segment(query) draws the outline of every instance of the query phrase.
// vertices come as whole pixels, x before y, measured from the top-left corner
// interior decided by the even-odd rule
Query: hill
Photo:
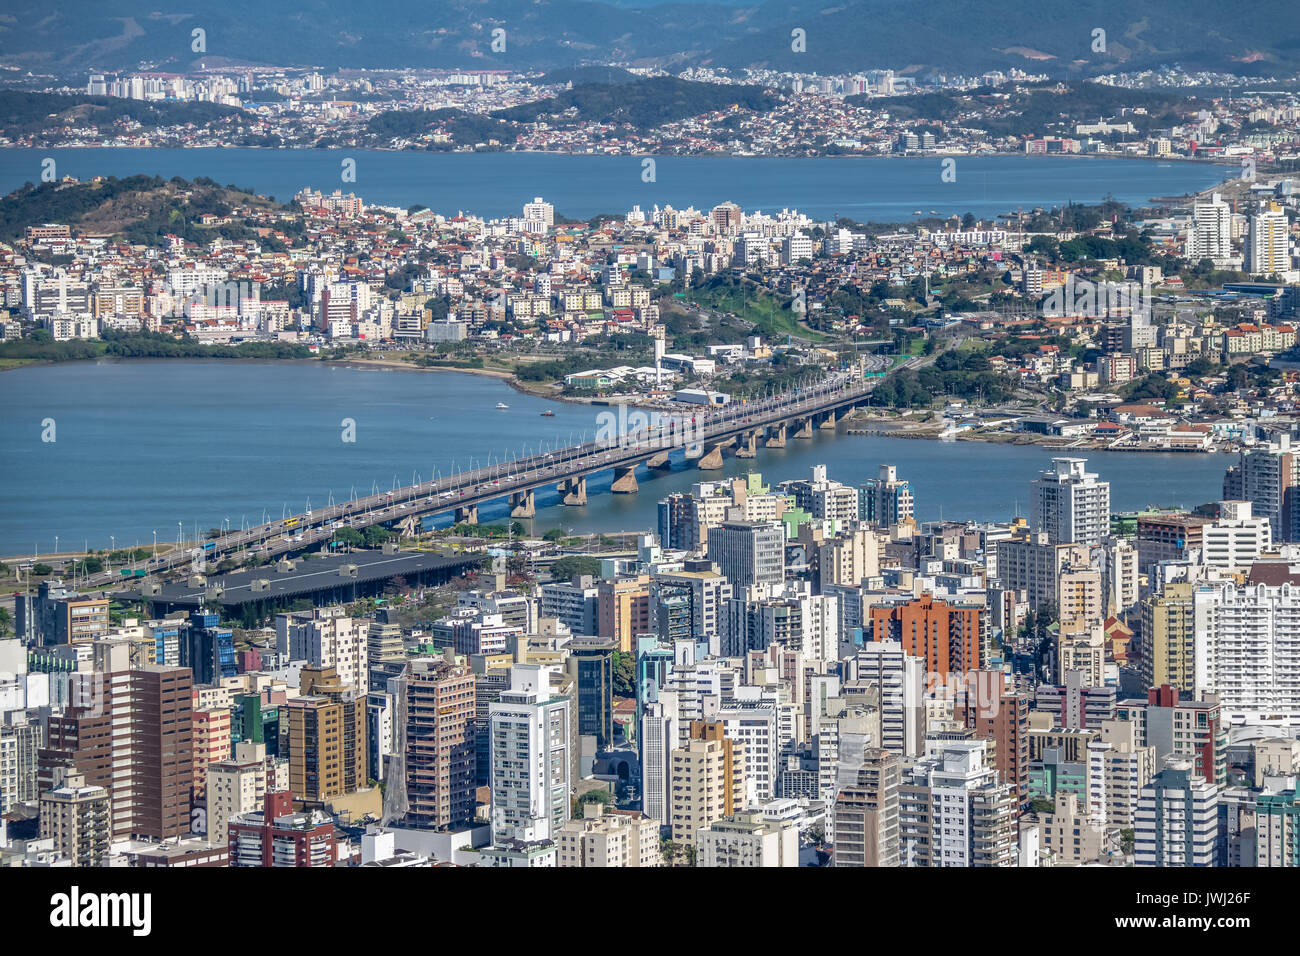
[[[629,123],[640,130],[736,105],[754,111],[767,111],[776,104],[776,96],[758,86],[713,84],[688,81],[672,77],[660,76],[619,84],[579,84],[551,98],[497,111],[491,115],[515,122],[534,122]]]
[[[887,112],[902,120],[936,120],[984,130],[995,136],[1024,133],[1047,134],[1072,134],[1077,123],[1096,123],[1100,117],[1117,117],[1122,108],[1143,108],[1144,114],[1126,113],[1122,121],[1132,123],[1139,132],[1177,122],[1179,113],[1188,109],[1189,99],[1185,94],[1132,90],[1094,83],[1079,82],[1068,85],[1062,92],[1056,84],[1013,85],[980,88],[965,92],[944,92],[892,97],[849,96],[845,102]],[[978,118],[962,118],[974,110],[996,110]]]
[[[583,66],[557,69],[549,71],[538,80],[539,84],[550,85],[567,84],[615,84],[632,83],[638,80],[637,75],[627,70],[615,67],[593,66]]]
[[[168,233],[204,244],[219,235],[231,239],[249,238],[256,234],[240,221],[211,226],[199,225],[199,218],[208,214],[225,219],[237,208],[248,206],[271,210],[281,207],[268,198],[259,198],[248,190],[219,184],[205,177],[190,181],[178,178],[167,180],[154,176],[138,175],[123,178],[109,177],[95,182],[26,184],[0,200],[0,239],[11,240],[21,235],[26,226],[50,222],[66,223],[77,233],[119,236],[129,241],[149,245],[160,245]]]
[[[517,125],[498,118],[470,113],[452,107],[429,111],[390,111],[373,116],[367,123],[365,129],[371,146],[387,146],[394,140],[409,140],[417,143],[424,137],[440,132],[451,138],[446,144],[427,142],[429,149],[448,149],[458,146],[473,146],[494,141],[501,144],[511,143],[520,130]]]
[[[153,102],[107,97],[73,96],[0,90],[0,135],[13,139],[59,127],[80,127],[95,126],[102,129],[122,121],[132,121],[148,128],[189,123],[201,125],[242,112],[237,108],[204,102],[186,103]]]

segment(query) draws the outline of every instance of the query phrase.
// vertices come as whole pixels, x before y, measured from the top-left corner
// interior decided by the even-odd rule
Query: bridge
[[[815,429],[834,429],[839,419],[865,400],[880,379],[855,372],[836,372],[808,386],[761,400],[711,406],[622,433],[531,456],[400,487],[392,491],[352,499],[242,530],[226,532],[194,547],[157,556],[143,564],[149,575],[216,562],[238,550],[272,557],[327,542],[339,528],[385,524],[413,535],[423,518],[452,513],[456,522],[477,523],[479,506],[506,498],[512,519],[534,516],[537,490],[556,486],[564,505],[586,505],[588,477],[612,469],[612,493],[637,492],[636,467],[668,470],[670,452],[681,447],[702,471],[722,469],[724,449],[732,449],[736,458],[755,458],[759,447],[784,447],[791,439],[812,438]],[[112,572],[87,577],[82,586],[99,587],[122,579]],[[918,357],[903,362],[898,368],[918,366],[929,361]]]

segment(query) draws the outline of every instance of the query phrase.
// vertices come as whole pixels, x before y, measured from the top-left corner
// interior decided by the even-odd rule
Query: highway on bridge
[[[702,463],[712,455],[720,468],[721,447],[740,441],[747,442],[751,458],[760,436],[776,428],[785,441],[785,426],[802,422],[806,431],[816,416],[826,417],[860,403],[881,379],[864,377],[859,372],[836,372],[806,387],[761,400],[737,403],[664,416],[661,422],[621,434],[402,487],[391,491],[352,499],[243,530],[224,533],[191,548],[169,552],[142,564],[149,574],[193,567],[198,570],[240,550],[271,556],[301,550],[330,539],[340,527],[362,528],[377,524],[411,524],[426,517],[454,511],[465,520],[477,521],[476,506],[509,497],[516,516],[532,516],[534,490],[557,485],[568,503],[585,503],[585,477],[612,468],[626,482],[621,489],[617,478],[613,490],[635,491],[632,469],[642,462],[664,468],[669,450],[684,447],[699,454]],[[80,583],[85,587],[99,587],[123,579],[118,571],[88,576]],[[919,366],[929,361],[918,357],[903,362],[898,368]]]

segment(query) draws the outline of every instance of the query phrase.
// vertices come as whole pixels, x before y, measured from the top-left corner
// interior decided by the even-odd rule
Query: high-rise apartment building
[[[785,531],[780,523],[741,521],[726,521],[708,533],[707,557],[732,584],[733,592],[745,587],[762,584],[772,585],[784,583],[785,573]]]
[[[311,668],[333,668],[341,681],[352,686],[361,695],[368,691],[369,629],[380,626],[348,617],[342,607],[330,607],[276,616],[277,648],[292,660],[305,661]]]
[[[570,582],[548,582],[539,587],[540,603],[540,616],[559,619],[574,635],[592,635],[597,633],[597,611],[599,590],[589,576]]]
[[[1089,741],[1087,747],[1087,809],[1090,820],[1096,825],[1125,828],[1133,827],[1141,791],[1155,772],[1156,762],[1154,747],[1139,744],[1136,724],[1119,720],[1105,720],[1096,739]]]
[[[1225,719],[1234,724],[1285,722],[1289,727],[1300,729],[1300,589],[1288,583],[1277,586],[1254,584],[1243,586],[1227,582],[1201,585],[1194,592],[1195,636],[1194,688],[1198,696],[1214,694]]]
[[[1223,201],[1221,194],[1214,192],[1210,202],[1198,202],[1193,205],[1192,222],[1188,231],[1185,257],[1193,263],[1205,258],[1217,261],[1229,259],[1232,254],[1232,210],[1230,205]]]
[[[866,751],[851,785],[841,788],[836,796],[833,812],[834,851],[833,867],[893,867],[899,865],[899,789],[901,785],[901,760],[897,754],[877,748]]]
[[[1251,217],[1246,268],[1251,274],[1266,276],[1284,273],[1291,269],[1288,222],[1286,214],[1274,204],[1267,204]]]
[[[1142,789],[1134,824],[1134,859],[1137,866],[1170,867],[1208,867],[1219,865],[1218,844],[1219,786],[1206,780],[1194,771],[1187,760],[1175,760],[1155,775]]]
[[[253,812],[264,805],[266,793],[282,790],[287,784],[287,767],[281,762],[267,761],[265,745],[251,742],[237,743],[234,757],[208,765],[205,791],[206,809],[205,828],[207,839],[216,846],[228,846],[229,821],[237,815]]]
[[[809,479],[790,480],[779,483],[778,488],[793,497],[797,507],[802,508],[816,519],[850,521],[859,518],[859,490],[853,487],[828,478],[825,464],[812,467],[812,473]]]
[[[1186,758],[1190,763],[1192,772],[1220,785],[1227,784],[1227,727],[1221,717],[1218,701],[1180,699],[1178,690],[1168,685],[1148,688],[1146,700],[1124,700],[1116,703],[1114,715],[1117,719],[1135,722],[1138,744],[1154,748],[1157,765],[1175,757]]]
[[[210,764],[231,758],[232,753],[231,726],[231,712],[229,707],[224,706],[196,707],[192,712],[193,766],[193,792],[195,805],[201,803],[206,789],[207,771]]]
[[[653,621],[652,631],[669,644],[680,640],[692,640],[708,646],[709,653],[720,654],[720,638],[723,612],[733,593],[732,583],[709,561],[686,560],[680,571],[656,572],[650,586],[651,609]]]
[[[405,821],[408,826],[433,829],[450,827],[468,820],[473,814],[476,753],[473,728],[476,711],[476,687],[472,670],[439,659],[419,658],[409,661],[399,682],[397,713],[404,716],[404,762],[407,808]]]
[[[71,772],[60,786],[41,795],[39,809],[41,839],[53,840],[55,853],[78,867],[99,867],[108,853],[110,838],[110,792],[103,786],[87,785],[83,775]]]
[[[1297,498],[1297,488],[1300,484],[1300,457],[1291,450],[1289,434],[1280,433],[1274,442],[1241,451],[1238,463],[1228,468],[1223,483],[1224,500],[1251,502],[1253,515],[1269,520],[1272,542],[1291,542],[1300,540],[1300,502]]]
[[[981,667],[980,609],[976,606],[950,604],[927,593],[909,601],[891,606],[883,605],[870,608],[871,641],[897,641],[906,654],[925,660],[926,670],[937,675],[963,674]]]
[[[583,803],[584,816],[569,820],[558,830],[556,866],[564,867],[655,867],[663,865],[658,822],[636,810],[606,810],[599,802]]]
[[[900,790],[900,855],[903,866],[950,867],[987,867],[1012,865],[1017,844],[1016,816],[1018,806],[1009,786],[1000,782],[988,758],[988,742],[984,740],[928,741],[927,755],[906,771]]]
[[[793,867],[798,865],[799,830],[793,821],[768,818],[757,812],[740,812],[715,821],[700,830],[697,835],[697,853],[696,866],[712,868],[746,868]]]
[[[1223,568],[1247,568],[1272,546],[1271,525],[1267,518],[1253,516],[1253,504],[1248,501],[1222,501],[1220,505],[1220,516],[1202,528],[1202,563],[1208,566]]]
[[[128,667],[129,650],[125,642],[102,642],[96,645],[95,672],[79,675],[87,686],[64,714],[50,717],[47,746],[38,753],[38,785],[43,792],[53,789],[70,772],[80,773],[88,786],[104,786],[110,793],[112,835],[164,839],[189,833],[191,792],[193,787],[192,750],[192,683],[189,669],[150,664],[133,670]]]
[[[910,482],[897,478],[897,467],[893,465],[880,465],[878,478],[868,479],[860,488],[859,503],[859,517],[872,524],[884,528],[913,519],[915,508],[914,494]]]
[[[1143,685],[1149,687],[1167,685],[1191,691],[1195,686],[1195,585],[1187,581],[1175,581],[1164,585],[1160,592],[1150,595],[1141,602],[1141,623],[1142,645],[1140,668]]]
[[[670,824],[672,798],[672,755],[678,744],[678,729],[675,692],[660,692],[660,697],[644,705],[638,741],[640,759],[644,812],[661,826]]]
[[[648,575],[638,575],[631,577],[600,580],[598,584],[596,601],[597,621],[596,634],[601,637],[612,639],[616,642],[618,651],[628,653],[634,649],[636,638],[652,631],[652,613]]]
[[[975,671],[966,683],[967,687],[963,710],[965,725],[992,742],[992,761],[1001,781],[1009,786],[1018,806],[1028,805],[1029,715],[1033,701],[1029,696],[1003,687],[1003,674],[999,671]]]
[[[907,653],[901,643],[892,641],[871,641],[863,645],[849,663],[851,677],[875,689],[880,709],[880,742],[883,749],[907,759],[918,757],[923,751],[926,726],[926,662],[921,658]]]
[[[510,685],[491,706],[489,728],[491,747],[490,784],[492,842],[514,841],[529,843],[555,840],[559,830],[570,815],[571,746],[571,700],[550,690],[550,671],[540,665],[513,665],[510,670]]]
[[[1110,491],[1108,482],[1100,481],[1095,473],[1085,472],[1086,458],[1053,458],[1053,470],[1046,471],[1032,483],[1031,528],[1046,533],[1051,544],[1097,545],[1109,532]]]
[[[303,669],[300,673],[301,696],[290,700],[280,709],[281,731],[281,755],[288,758],[290,790],[303,805],[320,804],[365,787],[367,778],[365,693],[358,694],[352,685],[342,682],[332,667]]]
[[[1087,546],[1052,543],[1048,532],[1021,533],[1010,539],[997,541],[996,546],[997,580],[1006,590],[1025,590],[1029,606],[1034,609],[1057,603],[1060,574],[1066,569],[1072,567],[1087,567],[1090,563],[1090,550]]]
[[[685,846],[695,846],[699,830],[735,812],[746,804],[745,757],[741,746],[726,736],[724,724],[693,721],[690,727],[690,737],[685,745],[673,751],[671,775],[671,831],[673,841]]]

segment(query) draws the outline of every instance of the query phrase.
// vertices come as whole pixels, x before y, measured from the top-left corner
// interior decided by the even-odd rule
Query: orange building
[[[633,577],[599,581],[597,588],[597,636],[616,639],[620,651],[626,653],[633,650],[637,636],[651,632],[652,624],[649,578],[646,574]]]
[[[229,759],[232,755],[231,732],[231,710],[227,707],[194,708],[191,713],[193,752],[193,778],[192,791],[196,802],[205,796],[207,769],[210,764]]]
[[[981,667],[980,609],[972,606],[951,605],[928,594],[899,605],[874,607],[870,609],[871,636],[874,641],[894,640],[901,643],[906,653],[924,659],[928,672],[945,677],[950,673],[963,674]]]

